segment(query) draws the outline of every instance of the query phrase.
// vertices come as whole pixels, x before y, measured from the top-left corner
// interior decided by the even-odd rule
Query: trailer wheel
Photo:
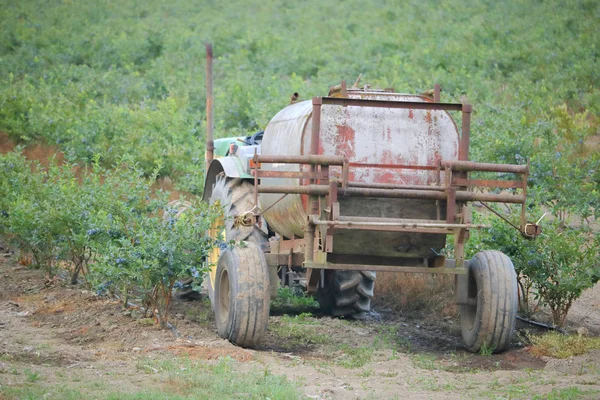
[[[253,184],[247,181],[237,178],[228,178],[223,174],[219,174],[216,179],[209,202],[212,205],[218,201],[222,207],[223,213],[222,218],[219,219],[209,233],[211,237],[216,238],[221,234],[224,243],[231,241],[246,241],[254,243],[264,251],[268,245],[267,232],[259,228],[255,225],[249,226],[234,226],[234,216],[242,213],[251,210],[253,206]],[[214,247],[208,258],[209,266],[212,265],[208,275],[207,283],[209,296],[214,310],[214,294],[215,286],[216,266],[222,252],[221,248],[226,246],[223,243]],[[216,230],[221,228],[221,233]]]
[[[243,347],[254,347],[264,333],[268,322],[270,302],[268,267],[263,252],[256,244],[249,242],[242,242],[242,245],[224,250],[221,254],[216,271],[214,305],[217,329],[219,336]]]
[[[507,349],[515,326],[518,305],[517,282],[516,274],[511,260],[504,254],[498,251],[483,251],[476,254],[470,261],[468,267],[468,303],[460,306],[461,329],[464,342],[469,351],[477,352],[485,348],[497,353]]]
[[[360,315],[370,311],[370,304],[373,297],[376,273],[372,271],[360,271],[343,270],[339,271],[331,271],[327,274],[324,285],[320,285],[317,293],[317,297],[322,311],[327,314],[338,317],[359,317]]]

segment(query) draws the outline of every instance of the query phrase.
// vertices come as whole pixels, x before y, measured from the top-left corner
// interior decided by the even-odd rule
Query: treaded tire
[[[469,351],[478,352],[485,347],[495,353],[501,352],[507,349],[515,327],[518,306],[517,279],[513,264],[506,255],[498,251],[483,251],[476,254],[470,261],[468,267],[468,293],[469,303],[460,307],[461,330],[464,342]]]
[[[331,272],[329,277],[326,281],[324,287],[319,287],[317,297],[322,311],[327,314],[338,317],[359,317],[360,315],[370,311],[370,304],[373,297],[376,277],[376,273],[372,271],[361,271],[342,270]]]
[[[237,345],[244,347],[254,347],[258,342],[266,330],[269,316],[270,301],[268,269],[263,251],[254,243],[243,242],[241,246],[236,246],[222,251],[218,264],[216,274],[214,304],[216,323],[219,336]]]
[[[262,230],[256,226],[239,226],[234,228],[234,216],[252,209],[253,205],[253,184],[247,181],[237,178],[228,178],[223,174],[219,174],[216,179],[209,202],[211,205],[219,201],[223,209],[225,236],[227,242],[234,240],[235,242],[246,241],[257,244],[262,250],[266,250],[268,243],[267,232]],[[208,275],[208,291],[211,304],[214,303],[214,286],[209,273]]]

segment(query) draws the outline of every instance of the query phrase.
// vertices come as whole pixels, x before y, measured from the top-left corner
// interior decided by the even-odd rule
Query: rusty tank
[[[322,107],[321,120],[321,134],[317,154],[346,158],[351,168],[346,177],[350,186],[358,184],[374,187],[389,185],[439,186],[445,174],[437,168],[441,160],[454,160],[458,159],[459,133],[456,125],[447,111],[435,110],[372,108],[353,106],[330,105]],[[445,246],[445,235],[434,237],[424,234],[406,234],[394,232],[373,232],[367,237],[351,231],[337,234],[333,252],[340,254],[363,254],[406,257],[427,257]],[[276,114],[265,129],[261,150],[261,155],[300,156],[309,154],[311,145],[312,117],[312,101],[303,101],[288,106]],[[340,200],[341,214],[349,216],[383,218],[440,219],[446,216],[436,214],[445,207],[437,207],[434,201],[407,199],[355,198]],[[274,231],[287,238],[304,236],[303,228],[307,222],[307,195],[291,194],[282,199],[280,194],[260,193],[260,208],[267,211],[263,216]],[[348,89],[347,98],[388,101],[433,102],[428,97],[368,90]],[[264,164],[263,170],[282,172],[299,172],[302,166],[292,164]],[[264,178],[260,181],[266,185],[304,185],[299,179]],[[331,167],[330,173],[334,179],[342,180],[342,167]],[[362,249],[355,246],[360,242]]]

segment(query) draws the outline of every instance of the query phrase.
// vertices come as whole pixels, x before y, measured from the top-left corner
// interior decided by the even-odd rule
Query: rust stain
[[[428,109],[425,115],[425,121],[429,124],[431,124],[432,120],[432,117],[430,109],[429,111]]]
[[[344,156],[351,160],[355,158],[355,132],[353,128],[349,126],[345,125],[336,125],[337,130],[338,134],[338,140],[336,148],[336,155]]]
[[[391,150],[385,150],[383,151],[379,164],[399,164],[401,160],[401,158],[399,158],[395,157]]]
[[[414,111],[411,109],[409,109],[408,116],[408,118],[412,120],[413,118],[414,120]]]

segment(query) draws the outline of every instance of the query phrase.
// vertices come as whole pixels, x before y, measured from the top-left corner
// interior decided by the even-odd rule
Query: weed
[[[352,346],[344,343],[338,346],[339,350],[343,353],[336,361],[337,364],[345,368],[358,368],[362,367],[368,363],[371,359],[373,355],[374,351],[373,346]]]
[[[271,309],[276,311],[279,310],[292,310],[307,311],[318,308],[319,306],[318,302],[312,296],[308,296],[302,291],[297,291],[289,287],[285,287],[281,288],[278,288],[278,297],[271,301]]]
[[[600,338],[596,337],[589,337],[573,335],[565,335],[555,332],[549,332],[541,336],[529,335],[528,339],[532,342],[531,353],[537,356],[548,356],[556,358],[567,358],[573,356],[584,354],[591,350],[600,349]]]
[[[569,387],[565,388],[554,388],[551,392],[546,395],[536,395],[531,399],[535,400],[539,400],[543,399],[548,400],[573,400],[590,397],[592,395],[600,393],[600,391],[596,390],[582,390],[576,387]]]
[[[293,317],[284,315],[277,321],[270,323],[268,329],[281,338],[285,339],[286,345],[291,347],[300,345],[321,344],[326,344],[331,343],[332,339],[330,336],[320,333],[317,320],[313,319],[311,314],[304,313]]]
[[[441,387],[436,379],[432,377],[424,377],[416,379],[416,382],[421,388],[422,389],[430,391],[437,391],[441,390]]]
[[[398,335],[397,327],[390,325],[381,325],[376,327],[377,333],[373,343],[374,347],[378,349],[385,348],[389,348],[395,351],[411,352],[412,344],[408,339]]]
[[[40,375],[38,372],[34,372],[29,369],[25,369],[24,372],[25,373],[27,382],[31,382],[31,383],[35,382],[39,380],[41,376]]]
[[[485,356],[491,356],[493,353],[495,349],[495,347],[493,346],[489,346],[485,343],[483,343],[479,351],[480,355]]]
[[[418,368],[429,370],[437,370],[441,369],[436,357],[432,355],[426,354],[417,354],[412,357],[413,365]]]

